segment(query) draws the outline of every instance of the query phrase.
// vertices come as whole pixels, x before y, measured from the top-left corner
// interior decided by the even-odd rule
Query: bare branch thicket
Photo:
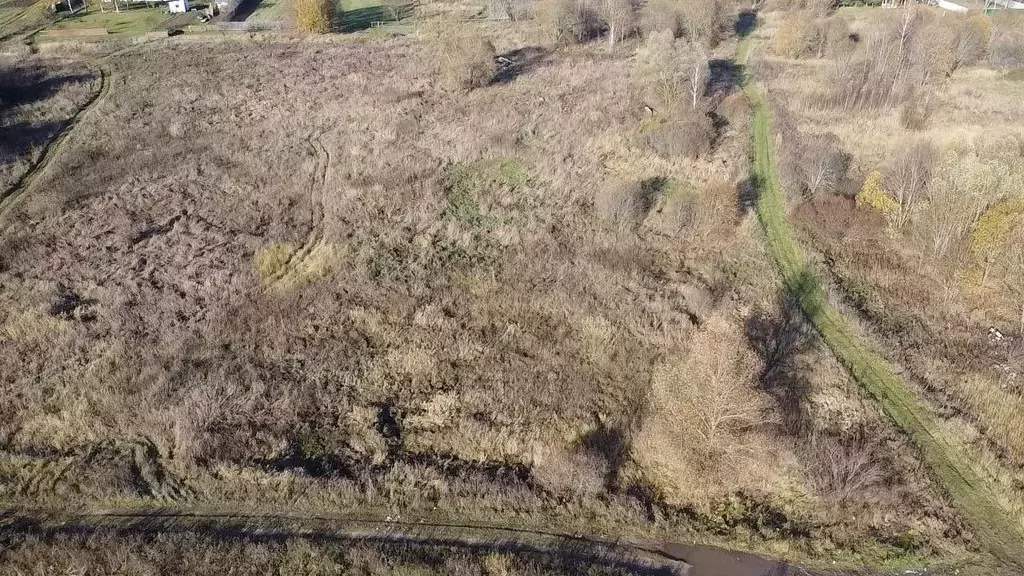
[[[611,48],[618,41],[634,34],[638,23],[638,7],[635,0],[598,0],[598,12],[607,29],[607,37]]]
[[[724,11],[720,0],[678,0],[679,12],[685,31],[686,38],[691,42],[701,43],[706,46],[714,46],[718,42],[724,22]]]
[[[954,68],[957,69],[975,64],[983,60],[986,56],[989,44],[992,38],[992,27],[987,15],[972,15],[960,23],[957,27],[954,48]]]
[[[486,0],[485,9],[488,15],[492,18],[504,20],[518,21],[530,19],[534,16],[534,0]]]
[[[927,196],[937,158],[937,153],[934,145],[924,139],[904,146],[903,150],[895,156],[885,172],[884,185],[885,189],[897,203],[899,209],[893,218],[894,226],[898,229],[904,227],[912,218],[919,205]]]
[[[807,446],[807,458],[810,462],[808,469],[808,477],[817,492],[840,506],[856,501],[870,500],[885,481],[885,473],[879,458],[881,451],[876,440],[872,439],[865,431],[859,431],[846,438],[840,438],[824,435],[816,435]]]
[[[1017,33],[1009,31],[1001,31],[995,35],[989,48],[988,59],[990,65],[997,70],[1010,70],[1024,68],[1024,31]]]
[[[470,90],[486,86],[491,83],[497,73],[497,56],[493,44],[488,40],[480,36],[469,33],[451,33],[440,38],[440,59],[444,84],[453,89]]]
[[[556,0],[553,7],[544,12],[550,20],[549,25],[552,29],[552,33],[556,42],[562,44],[584,42],[599,37],[603,31],[604,25],[599,10],[598,0]]]
[[[644,36],[648,36],[653,33],[669,30],[675,38],[684,37],[686,30],[682,12],[676,0],[648,0],[641,8],[639,14],[639,27]]]
[[[689,106],[693,111],[700,107],[706,94],[710,73],[708,57],[703,47],[698,44],[688,44],[675,40],[669,30],[649,34],[645,44],[637,52],[637,72],[644,87],[645,97],[658,112],[666,114],[674,110],[685,97]]]
[[[707,113],[706,91],[709,78],[709,65],[706,53],[701,45],[694,43],[685,43],[674,39],[670,30],[650,34],[637,54],[637,73],[646,99],[654,110],[647,141],[661,155],[667,157],[680,156],[699,157],[710,151],[714,136],[714,125]]]
[[[818,134],[806,135],[794,130],[787,136],[782,148],[782,170],[787,189],[796,196],[796,201],[810,201],[822,195],[835,193],[846,175],[850,162],[850,155],[842,148],[840,140],[833,134]]]

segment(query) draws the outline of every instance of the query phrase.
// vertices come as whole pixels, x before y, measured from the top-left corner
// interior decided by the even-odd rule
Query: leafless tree
[[[894,218],[895,228],[902,228],[910,221],[917,206],[926,196],[930,185],[937,156],[936,148],[928,141],[922,140],[905,146],[904,150],[894,158],[885,174],[885,188],[900,207]]]
[[[610,47],[614,47],[616,42],[632,34],[637,24],[637,7],[632,0],[599,0],[599,14],[609,30],[607,34]]]
[[[832,134],[808,135],[793,129],[786,131],[782,154],[782,171],[786,188],[801,200],[812,200],[820,195],[834,193],[845,176],[848,169],[850,157],[843,149],[838,138]]]
[[[987,16],[977,15],[966,19],[958,28],[954,48],[954,67],[959,68],[975,64],[985,57],[992,34],[991,25],[988,21]]]
[[[679,8],[687,39],[693,42],[699,42],[712,47],[717,41],[720,28],[722,24],[722,8],[720,0],[679,0]]]
[[[696,110],[701,103],[701,100],[706,93],[710,70],[707,55],[703,48],[698,44],[693,44],[690,51],[688,67],[689,71],[688,77],[689,85],[689,90],[692,110]]]
[[[487,0],[485,7],[488,14],[491,18],[500,19],[505,19],[513,21],[525,20],[531,18],[534,13],[534,4],[533,0]],[[404,4],[407,0],[399,0]]]

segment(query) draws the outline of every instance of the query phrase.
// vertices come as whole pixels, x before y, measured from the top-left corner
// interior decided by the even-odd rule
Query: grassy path
[[[897,374],[895,367],[858,335],[851,324],[829,300],[807,263],[787,218],[785,198],[780,181],[772,141],[772,121],[769,107],[761,91],[744,76],[742,88],[753,109],[754,173],[759,189],[757,214],[763,228],[766,244],[781,277],[831,351],[856,381],[878,402],[889,417],[913,439],[936,480],[949,495],[955,507],[974,532],[982,546],[1000,560],[1024,568],[1024,535],[1018,522],[998,504],[986,481],[965,462],[961,454],[942,438],[936,416],[918,399],[906,380]],[[740,64],[745,63],[752,49],[752,41],[749,37],[740,45]]]

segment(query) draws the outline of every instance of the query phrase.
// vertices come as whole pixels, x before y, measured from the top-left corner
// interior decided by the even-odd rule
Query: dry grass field
[[[839,10],[826,21],[827,29],[847,31],[856,41],[827,40],[819,57],[812,52],[795,55],[777,38],[796,29],[788,13],[767,14],[761,32],[765,54],[756,67],[776,111],[792,189],[798,189],[817,168],[829,165],[824,155],[813,156],[792,143],[812,140],[838,160],[826,183],[830,193],[798,192],[791,202],[793,216],[801,225],[808,245],[819,247],[822,273],[834,281],[834,293],[881,343],[889,356],[904,365],[945,420],[949,435],[976,459],[975,466],[1002,484],[1002,498],[1024,518],[1024,430],[1019,414],[1024,405],[1024,292],[1022,191],[1024,183],[1024,83],[1019,82],[1022,48],[1019,19],[974,15],[965,20],[923,9],[903,20],[904,11]],[[850,105],[842,105],[843,70],[859,67],[881,43],[872,42],[886,31],[897,31],[908,21],[908,71],[885,88]],[[968,54],[970,27],[986,31],[992,41],[980,52]]]
[[[155,502],[379,513],[668,533],[680,538],[718,539],[792,555],[895,566],[970,550],[971,537],[926,475],[908,442],[865,400],[784,295],[760,243],[749,205],[749,111],[732,78],[735,41],[729,37],[710,52],[710,88],[680,120],[657,108],[645,65],[657,57],[656,39],[557,47],[522,42],[539,37],[521,23],[479,27],[514,65],[474,90],[455,89],[442,68],[451,52],[428,33],[398,39],[178,38],[143,46],[110,59],[111,90],[69,137],[59,160],[0,223],[0,498],[8,502],[54,505]],[[80,555],[107,563],[110,548],[100,540],[72,540],[58,562],[71,567]],[[677,122],[708,129],[709,140],[699,147],[667,137]],[[153,562],[180,542],[156,543],[156,556],[139,559],[134,541],[123,544],[131,561]],[[245,543],[224,553],[261,558],[265,550]],[[15,565],[21,552],[39,545],[25,541],[3,553]],[[216,555],[197,552],[197,565],[216,569]]]
[[[83,63],[66,60],[42,60],[27,62],[5,56],[0,65],[0,107],[0,189],[9,190],[38,158],[47,144],[65,125],[70,118],[89,98],[95,90],[96,73]]]
[[[504,553],[481,553],[443,547],[409,547],[360,543],[313,542],[297,538],[288,540],[216,539],[184,534],[161,534],[150,536],[121,536],[111,532],[84,536],[24,537],[5,538],[0,556],[0,567],[5,573],[32,576],[59,574],[225,574],[252,575],[277,574],[391,576],[419,576],[440,575],[463,576],[538,576],[553,575],[622,576],[635,573],[627,569],[580,564],[569,558],[561,559],[540,555]]]

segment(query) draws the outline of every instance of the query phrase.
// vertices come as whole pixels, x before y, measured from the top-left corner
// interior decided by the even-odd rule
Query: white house
[[[167,5],[169,13],[184,13],[188,12],[190,7],[188,0],[170,0]]]

